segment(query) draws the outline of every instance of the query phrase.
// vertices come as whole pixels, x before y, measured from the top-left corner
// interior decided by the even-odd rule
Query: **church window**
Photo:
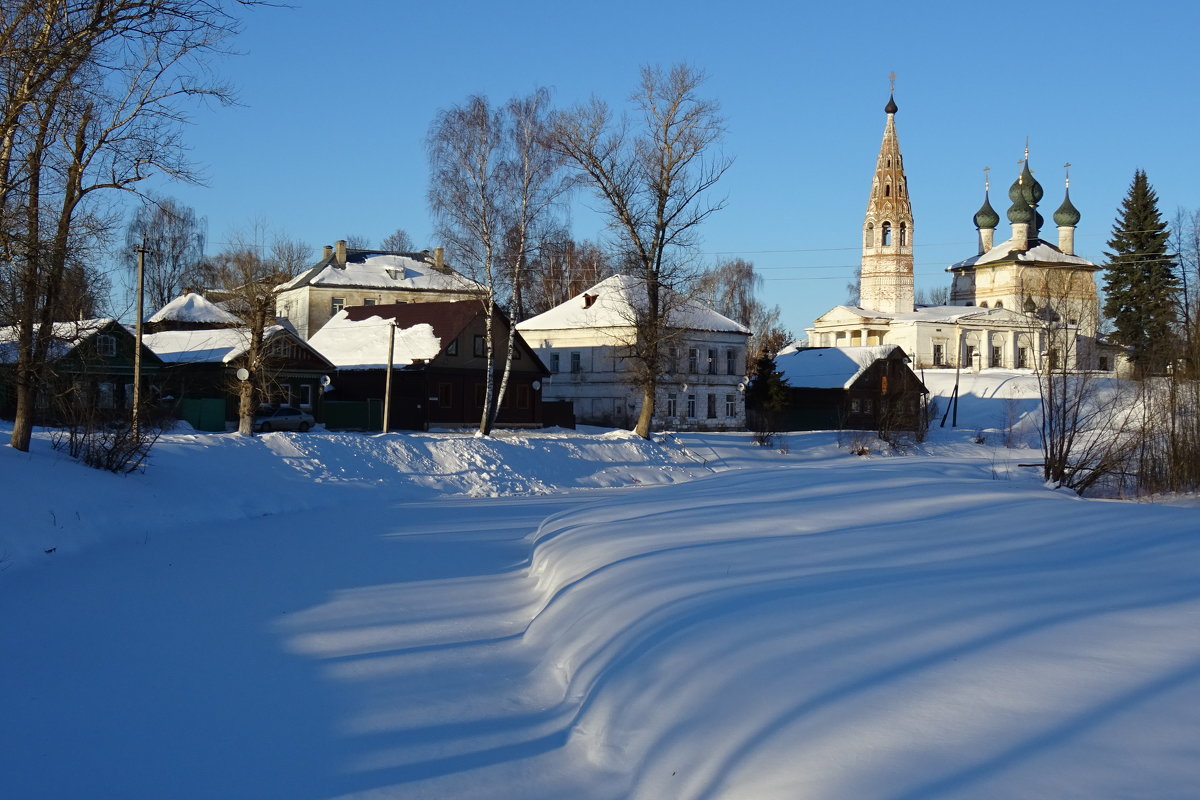
[[[886,186],[885,184],[885,197],[890,197],[891,191],[890,193],[891,188],[891,184],[887,184]]]
[[[874,247],[874,228],[873,224],[868,224],[866,231],[865,238],[865,246],[870,247]]]
[[[906,223],[901,222],[899,232],[899,243],[902,247],[907,245],[907,228]]]
[[[881,244],[886,247],[891,245],[891,226],[889,222],[885,222],[882,226],[881,240]]]
[[[1003,303],[1001,300],[997,300],[994,305],[995,308],[1003,308]]]
[[[988,308],[988,302],[986,301],[984,301],[980,304],[982,308]]]

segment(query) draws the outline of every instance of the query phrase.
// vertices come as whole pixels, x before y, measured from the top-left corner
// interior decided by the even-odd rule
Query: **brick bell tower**
[[[861,308],[891,313],[910,312],[914,310],[913,245],[913,220],[903,163],[895,127],[895,114],[899,110],[894,101],[894,77],[893,73],[893,91],[885,108],[886,122],[863,226],[863,245],[860,275],[861,282],[860,303]]]

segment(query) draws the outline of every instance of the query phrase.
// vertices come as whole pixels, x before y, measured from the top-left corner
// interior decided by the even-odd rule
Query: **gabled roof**
[[[168,331],[143,335],[143,343],[163,361],[170,364],[193,363],[230,363],[245,354],[250,345],[250,330],[242,327]],[[321,360],[329,362],[323,355],[283,326],[273,325],[264,329],[264,342],[269,342],[278,337],[286,337]]]
[[[339,368],[360,369],[386,369],[388,358],[389,330],[394,322],[396,328],[393,362],[396,367],[411,364],[417,359],[428,360],[435,358],[443,349],[443,343],[453,340],[477,317],[484,312],[478,300],[455,302],[438,302],[349,307],[338,313],[310,339],[310,343]]]
[[[776,368],[793,388],[849,389],[863,372],[878,360],[890,358],[898,351],[903,355],[903,351],[896,345],[881,346],[805,348],[777,356]]]
[[[373,288],[389,290],[433,290],[470,292],[482,289],[481,285],[447,267],[439,269],[427,261],[424,253],[403,253],[363,250],[348,250],[345,265],[338,264],[335,254],[327,257],[316,265],[276,288],[277,293],[305,286],[332,288]]]
[[[188,293],[176,298],[153,314],[147,322],[177,322],[238,325],[241,321],[235,316],[216,304],[195,293]]]
[[[1029,239],[1027,249],[1017,251],[1012,238],[996,245],[987,252],[956,263],[946,269],[950,271],[994,263],[1011,262],[1084,267],[1096,270],[1101,269],[1096,264],[1079,256],[1063,253],[1057,246],[1038,238]]]
[[[64,357],[90,337],[110,326],[115,325],[123,331],[129,333],[112,318],[97,318],[85,320],[52,323],[51,341],[46,358],[51,361]],[[0,327],[0,363],[15,364],[18,356],[18,340],[19,332],[17,326]]]
[[[578,329],[583,328],[627,328],[632,327],[636,309],[644,307],[645,299],[644,283],[638,278],[627,275],[616,275],[603,280],[579,295],[539,315],[517,324],[519,331]],[[664,292],[672,297],[667,304],[676,306],[669,311],[668,325],[675,328],[704,331],[751,333],[745,326],[720,314],[702,302],[689,298],[683,298],[669,289],[663,288]]]

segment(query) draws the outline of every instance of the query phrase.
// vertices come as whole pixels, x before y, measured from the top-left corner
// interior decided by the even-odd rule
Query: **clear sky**
[[[185,135],[206,175],[206,187],[159,183],[157,190],[176,196],[209,219],[210,252],[256,220],[316,248],[355,233],[377,243],[396,228],[405,228],[420,248],[432,242],[424,138],[435,112],[479,92],[498,102],[546,85],[562,107],[596,96],[621,106],[636,86],[640,65],[687,62],[708,72],[705,94],[720,101],[728,129],[724,149],[736,162],[718,186],[728,205],[705,225],[704,258],[747,257],[765,277],[766,301],[782,306],[784,323],[799,337],[816,316],[844,300],[858,263],[861,224],[885,119],[889,72],[896,72],[897,125],[915,217],[915,267],[918,289],[949,285],[944,267],[976,252],[972,218],[982,199],[984,166],[992,167],[992,203],[1003,219],[997,238],[1007,237],[1007,194],[1029,136],[1032,167],[1047,191],[1040,209],[1048,221],[1062,199],[1063,163],[1071,162],[1071,198],[1083,216],[1076,234],[1076,252],[1099,262],[1118,206],[1137,168],[1146,170],[1165,214],[1200,206],[1196,77],[1200,4],[1192,0],[1128,2],[1062,0],[1053,4],[932,2],[561,2],[390,2],[298,0],[293,8],[251,11],[234,55],[216,66],[238,89],[241,106],[199,110]],[[594,239],[599,231],[591,214],[575,214],[575,236]]]

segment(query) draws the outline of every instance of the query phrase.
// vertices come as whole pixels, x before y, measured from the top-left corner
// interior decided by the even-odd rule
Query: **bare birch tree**
[[[549,94],[540,89],[527,97],[510,100],[504,107],[493,107],[485,96],[471,96],[464,105],[442,111],[433,122],[427,141],[431,165],[430,201],[437,221],[437,233],[462,269],[482,285],[481,298],[485,313],[485,391],[479,434],[489,435],[496,421],[511,367],[515,330],[511,327],[503,351],[498,359],[495,321],[500,307],[518,308],[525,270],[548,230],[555,203],[568,186],[561,178],[561,157],[545,147]],[[504,368],[498,393],[495,387],[495,367],[501,362]]]
[[[648,439],[668,343],[679,333],[670,326],[672,298],[689,298],[688,285],[696,272],[688,252],[696,244],[699,225],[725,203],[707,198],[710,190],[730,166],[731,160],[716,152],[725,131],[717,102],[700,97],[703,72],[682,64],[665,71],[657,67],[643,67],[639,89],[632,99],[639,117],[635,123],[615,116],[607,104],[597,99],[557,116],[549,144],[571,162],[600,201],[620,250],[630,262],[629,271],[639,279],[645,293],[644,302],[633,303],[635,338],[625,357],[634,383],[643,396],[635,433]]]

